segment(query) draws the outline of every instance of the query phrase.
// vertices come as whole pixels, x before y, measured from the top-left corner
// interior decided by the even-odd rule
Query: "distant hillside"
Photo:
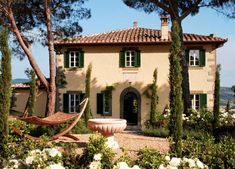
[[[29,82],[29,79],[17,78],[18,79],[13,79],[12,82],[12,84],[16,84]]]
[[[221,106],[226,106],[227,101],[230,100],[231,105],[234,109],[235,108],[235,104],[234,103],[235,99],[233,91],[232,92],[231,88],[227,87],[221,87],[220,90],[220,96]]]

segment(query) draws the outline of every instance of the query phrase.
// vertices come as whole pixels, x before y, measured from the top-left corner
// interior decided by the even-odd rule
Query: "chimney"
[[[161,40],[168,40],[168,16],[162,15],[161,16],[160,20],[161,18]]]
[[[135,21],[133,23],[133,28],[138,28],[138,23],[139,22]]]

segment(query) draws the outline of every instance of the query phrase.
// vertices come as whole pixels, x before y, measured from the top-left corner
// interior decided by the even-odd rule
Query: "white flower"
[[[168,163],[170,161],[170,157],[169,156],[165,156],[165,159]]]
[[[197,118],[200,118],[200,115],[198,113]]]
[[[44,152],[48,152],[48,154],[52,157],[58,156],[61,157],[62,155],[60,151],[58,149],[54,148],[46,148],[42,151]]]
[[[203,169],[204,168],[204,164],[198,159],[196,160],[196,164],[198,168],[202,168]]]
[[[196,166],[195,161],[192,159],[188,159],[188,163],[190,168],[192,168]]]
[[[161,164],[158,169],[165,169],[167,168],[163,165],[165,164]]]
[[[137,165],[135,165],[130,169],[139,169],[141,168]]]
[[[181,159],[179,158],[173,157],[170,162],[169,161],[170,166],[174,167],[178,167],[180,165]]]
[[[41,151],[39,149],[35,149],[35,150],[30,151],[29,154],[32,155],[41,154]]]
[[[10,164],[10,166],[7,166],[2,169],[18,169],[20,165],[20,162],[19,161],[15,159],[10,159],[12,160],[9,160],[8,164]]]
[[[174,166],[168,165],[166,169],[177,169],[179,168]]]
[[[235,112],[231,117],[235,119]]]
[[[100,161],[94,161],[90,163],[89,168],[90,169],[101,169],[101,165]]]
[[[32,164],[32,163],[34,160],[34,156],[28,156],[25,160],[26,164]]]
[[[52,164],[47,167],[44,169],[66,169],[60,164]]]
[[[99,154],[95,154],[93,158],[95,161],[100,161],[102,156],[102,154],[98,153]]]
[[[126,162],[120,162],[116,165],[118,166],[114,166],[114,169],[129,169],[129,167]]]

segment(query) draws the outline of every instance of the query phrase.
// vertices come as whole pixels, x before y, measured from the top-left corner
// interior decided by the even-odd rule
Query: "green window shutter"
[[[125,67],[125,51],[123,50],[121,50],[119,54],[119,67]]]
[[[67,113],[69,113],[69,94],[65,93],[63,95],[63,111]]]
[[[140,50],[136,50],[135,64],[135,67],[140,67],[141,65],[141,51]]]
[[[64,54],[64,68],[69,68],[69,51],[66,51]]]
[[[79,67],[82,68],[84,67],[84,51],[80,51],[79,60]]]
[[[200,52],[200,65],[201,67],[205,66],[205,64],[206,60],[204,59],[206,59],[205,56],[205,49],[201,49]]]
[[[97,93],[97,114],[103,114],[104,112],[104,107],[105,109],[104,102],[105,104],[104,99],[104,94],[102,93]]]
[[[189,64],[189,49],[186,49],[185,52],[185,59],[188,64]]]
[[[200,94],[199,98],[200,100],[199,99],[200,103],[200,109],[208,107],[207,106],[207,94]]]
[[[83,99],[85,98],[85,93],[81,93],[79,94],[80,98],[80,102],[84,100]]]

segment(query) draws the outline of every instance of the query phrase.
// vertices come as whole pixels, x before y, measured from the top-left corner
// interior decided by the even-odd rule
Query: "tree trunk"
[[[37,76],[41,82],[42,82],[46,89],[50,88],[49,87],[49,85],[44,75],[41,71],[34,58],[31,51],[30,51],[29,47],[23,39],[22,35],[21,37],[21,32],[19,30],[17,26],[14,17],[13,12],[10,8],[8,12],[8,17],[10,21],[11,26],[11,30],[15,35],[19,43],[19,44],[22,48],[28,59],[31,66],[34,70]]]
[[[49,90],[47,90],[48,97],[47,108],[47,114],[45,115],[49,116],[52,115],[55,111],[56,88],[55,81],[55,66],[54,49],[54,40],[52,30],[51,14],[50,5],[51,1],[49,0],[45,0],[45,14],[46,18],[47,36],[48,43],[49,59],[49,65],[50,71],[49,69],[50,75],[50,76]]]
[[[185,47],[183,41],[183,31],[181,23],[181,21],[178,21],[178,22],[180,29],[180,33],[181,45],[180,50],[181,48],[180,59],[181,57],[180,61],[182,70],[182,93],[183,91],[182,95],[184,104],[184,114],[189,115],[188,111],[191,106],[190,96],[190,92],[189,77],[188,68],[188,64],[185,57]]]

